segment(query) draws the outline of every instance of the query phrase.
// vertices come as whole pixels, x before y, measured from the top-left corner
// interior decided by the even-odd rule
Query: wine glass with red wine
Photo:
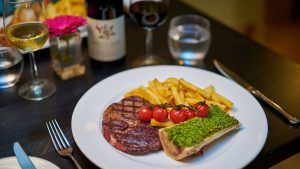
[[[133,66],[154,65],[160,64],[164,63],[162,58],[159,57],[153,54],[153,46],[152,41],[153,37],[152,30],[157,27],[163,24],[167,17],[169,6],[169,0],[130,0],[129,9],[129,13],[132,19],[141,27],[145,29],[147,33],[146,36],[146,56],[142,58],[137,58],[137,59],[133,61]]]

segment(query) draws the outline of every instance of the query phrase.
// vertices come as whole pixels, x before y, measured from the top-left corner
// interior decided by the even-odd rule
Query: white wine
[[[21,50],[26,52],[30,52],[35,51],[39,49],[45,44],[48,39],[48,27],[44,24],[40,22],[27,22],[25,23],[15,24],[10,26],[6,28],[5,33],[8,40],[13,46]]]
[[[123,10],[123,1],[121,0],[87,0],[88,6],[88,14],[87,18],[88,28],[88,50],[89,56],[95,60],[102,62],[109,62],[118,60],[124,57],[126,53],[125,40],[125,24]]]

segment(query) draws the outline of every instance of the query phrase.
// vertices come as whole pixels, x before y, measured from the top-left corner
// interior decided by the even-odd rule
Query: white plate
[[[195,68],[176,66],[151,66],[132,69],[118,73],[103,80],[96,84],[84,94],[75,107],[72,118],[72,130],[75,141],[85,156],[96,165],[102,168],[109,169],[132,168],[154,169],[155,168],[183,168],[190,169],[203,168],[207,169],[220,168],[242,168],[252,161],[258,154],[261,150],[266,140],[268,129],[266,116],[262,108],[255,98],[244,89],[232,81],[211,72]],[[234,116],[242,123],[242,128],[238,131],[225,136],[205,149],[204,155],[196,157],[191,157],[183,161],[176,161],[171,159],[162,151],[140,156],[129,155],[119,151],[111,146],[104,138],[101,131],[102,114],[108,105],[121,100],[124,93],[141,85],[147,85],[148,81],[157,78],[162,81],[169,77],[181,77],[201,87],[204,87],[213,84],[218,92],[233,101],[235,105],[233,109],[235,112]]]
[[[39,157],[35,157],[29,156],[30,159],[33,163],[37,169],[60,169],[56,165],[44,159],[38,158]],[[9,157],[1,158],[0,161],[0,168],[3,169],[21,169],[21,168],[15,156],[11,156],[13,157]]]

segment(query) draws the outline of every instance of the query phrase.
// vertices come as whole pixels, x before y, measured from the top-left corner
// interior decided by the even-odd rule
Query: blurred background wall
[[[286,57],[299,63],[300,65],[300,0],[181,0],[185,3],[204,12],[230,27],[244,34],[258,42],[270,48],[276,52]]]

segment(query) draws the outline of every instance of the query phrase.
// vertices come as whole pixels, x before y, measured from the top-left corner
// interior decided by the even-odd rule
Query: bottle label
[[[125,34],[124,17],[123,15],[115,19],[107,20],[98,20],[88,17],[87,16],[88,30],[88,48],[89,56],[96,60],[104,62],[114,61],[119,59],[123,57],[124,56],[126,52],[125,45]]]

